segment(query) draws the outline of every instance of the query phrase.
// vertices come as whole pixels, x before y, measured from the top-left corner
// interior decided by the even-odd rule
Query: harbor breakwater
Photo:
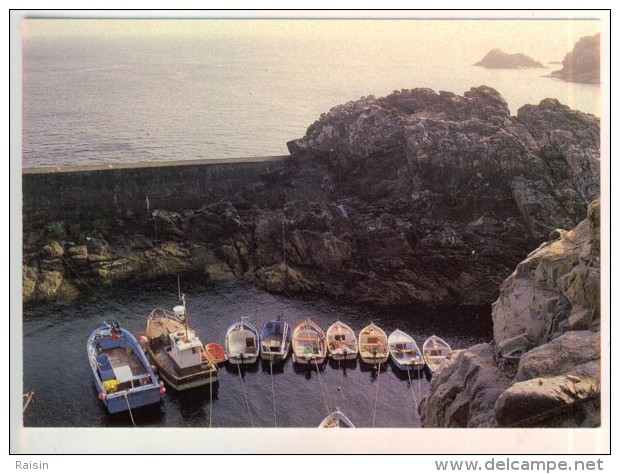
[[[129,218],[133,216],[150,218],[152,210],[163,209],[179,212],[188,209],[198,209],[206,203],[221,201],[238,190],[260,182],[260,176],[282,166],[286,156],[143,163],[94,165],[56,168],[28,168],[23,170],[22,177],[24,224],[29,227],[72,218],[81,219]]]
[[[148,166],[62,173],[24,174],[24,226],[23,291],[25,303],[67,300],[98,285],[150,280],[179,275],[211,280],[241,279],[272,292],[311,293],[384,306],[431,305],[453,311],[460,306],[493,306],[494,327],[510,327],[483,350],[484,356],[460,357],[451,380],[479,381],[470,395],[449,398],[438,389],[461,393],[458,384],[449,387],[434,381],[429,400],[445,400],[451,403],[425,403],[423,420],[426,426],[494,426],[497,399],[515,380],[507,350],[521,349],[522,355],[557,340],[564,332],[578,337],[574,346],[596,334],[600,325],[598,301],[598,249],[582,231],[587,228],[599,233],[598,227],[581,222],[597,222],[599,192],[600,126],[597,117],[570,109],[553,99],[522,107],[513,117],[502,97],[494,90],[483,85],[460,95],[426,89],[403,90],[382,98],[368,97],[333,108],[311,125],[303,138],[287,143],[291,157],[256,163],[178,165],[163,169]],[[534,248],[569,236],[531,270],[514,272]],[[483,360],[507,377],[506,387],[498,388],[498,377],[475,378],[466,363]],[[586,400],[595,400],[600,383],[600,351],[576,356],[594,366]],[[563,260],[571,251],[586,274],[547,264]],[[574,396],[541,401],[541,406],[571,405]],[[576,252],[573,228],[590,251]],[[596,416],[582,415],[582,425],[596,425]],[[520,421],[504,414],[501,422],[514,427]],[[528,416],[519,398],[517,413]],[[533,272],[534,280],[519,279]],[[72,199],[74,185],[80,192]]]

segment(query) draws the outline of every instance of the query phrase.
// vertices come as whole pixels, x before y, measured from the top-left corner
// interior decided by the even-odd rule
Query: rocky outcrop
[[[600,34],[592,36],[583,37],[576,43],[572,51],[567,54],[562,62],[562,69],[551,73],[551,77],[556,77],[568,82],[595,84],[600,84]]]
[[[498,49],[493,49],[480,61],[474,64],[476,66],[480,66],[491,69],[511,69],[534,68],[544,68],[543,64],[521,53],[508,54]]]
[[[552,233],[551,239],[529,254],[502,286],[498,300],[493,305],[494,338],[492,344],[474,347],[457,355],[437,378],[433,380],[429,394],[421,404],[420,411],[424,426],[550,426],[557,427],[598,426],[600,422],[601,353],[600,328],[600,203],[596,200],[590,204],[587,219],[569,231],[557,230]],[[458,397],[448,397],[446,393],[456,393]]]
[[[287,164],[262,173],[257,182],[193,209],[150,209],[150,215],[63,222],[24,230],[24,296],[27,301],[54,297],[52,281],[59,277],[75,286],[152,279],[179,274],[211,279],[243,278],[271,291],[310,292],[339,296],[353,301],[383,304],[486,305],[498,298],[498,288],[523,258],[556,228],[571,228],[586,217],[587,204],[598,195],[599,121],[595,117],[570,109],[551,99],[522,109],[512,117],[504,99],[494,90],[483,85],[459,95],[427,89],[403,90],[382,98],[368,97],[332,108],[309,127],[304,138],[287,143],[292,156]],[[40,249],[55,241],[64,254],[53,270]]]

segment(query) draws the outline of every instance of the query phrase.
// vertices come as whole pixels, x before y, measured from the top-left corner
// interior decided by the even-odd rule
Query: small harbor
[[[89,296],[70,305],[26,309],[24,317],[24,390],[36,392],[37,404],[24,412],[24,427],[132,427],[213,427],[279,427],[315,428],[331,413],[340,409],[356,427],[420,427],[417,405],[428,390],[431,374],[427,370],[408,374],[390,361],[377,367],[359,360],[336,360],[329,358],[321,365],[294,364],[290,355],[283,362],[273,363],[259,358],[255,363],[238,366],[227,363],[219,367],[216,383],[181,391],[167,390],[159,403],[122,413],[109,414],[99,399],[84,350],[85,337],[103,320],[116,321],[137,336],[144,331],[151,308],[162,307],[171,309],[179,303],[175,282],[171,281],[169,287],[163,283],[135,286],[121,291],[116,287]],[[213,342],[223,345],[227,328],[242,316],[259,328],[279,315],[292,326],[310,317],[324,330],[337,320],[345,322],[357,333],[372,322],[389,332],[400,329],[412,335],[420,344],[434,333],[440,334],[457,350],[491,339],[490,317],[481,310],[476,323],[476,310],[470,309],[461,314],[424,308],[377,308],[346,304],[333,299],[298,296],[274,295],[241,283],[211,284],[184,282],[182,286],[186,297],[191,326],[204,344]],[[71,368],[63,371],[44,370],[51,360],[50,349],[54,348],[56,365]]]

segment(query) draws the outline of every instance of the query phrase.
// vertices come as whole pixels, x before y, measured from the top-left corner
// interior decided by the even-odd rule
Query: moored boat
[[[152,311],[147,320],[146,330],[143,341],[150,359],[158,370],[161,377],[171,388],[180,391],[206,385],[217,381],[217,366],[209,361],[203,345],[193,329],[188,326],[187,316],[184,297],[182,305],[174,307],[172,313],[159,308]]]
[[[372,323],[360,331],[358,339],[359,350],[362,361],[369,364],[382,364],[388,361],[389,357],[389,353],[386,333],[380,328]]]
[[[217,365],[225,363],[228,359],[224,348],[220,344],[214,343],[209,343],[204,346],[205,353],[208,360],[213,364]]]
[[[319,428],[355,428],[353,424],[350,419],[343,414],[337,406],[336,410],[329,415],[320,423]]]
[[[432,374],[438,374],[443,368],[447,356],[452,350],[449,344],[438,336],[433,335],[424,342],[422,351],[424,358],[429,369]]]
[[[356,359],[358,352],[358,343],[354,332],[347,324],[337,321],[327,329],[326,334],[328,351],[333,360],[351,360]]]
[[[98,396],[110,413],[116,413],[152,404],[158,403],[165,390],[160,384],[158,379],[135,337],[128,331],[115,322],[110,324],[103,322],[90,335],[87,341],[87,351]]]
[[[322,364],[325,360],[327,352],[326,337],[324,331],[311,319],[308,318],[296,325],[292,334],[292,355],[293,361],[299,364]]]
[[[263,360],[278,362],[283,361],[287,356],[291,345],[292,333],[290,326],[280,316],[276,319],[268,322],[262,328],[260,340],[260,355]]]
[[[228,328],[225,339],[225,347],[229,363],[234,364],[251,364],[257,361],[259,353],[259,337],[258,332],[255,327],[242,317],[239,321],[233,324]]]
[[[423,369],[425,365],[423,355],[413,337],[398,329],[393,331],[388,338],[388,345],[391,357],[395,365],[402,370],[414,370],[418,371]]]

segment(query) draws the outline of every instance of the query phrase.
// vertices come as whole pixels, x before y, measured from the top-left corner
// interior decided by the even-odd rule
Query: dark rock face
[[[552,240],[543,244],[518,265],[514,273],[505,281],[500,290],[500,296],[493,306],[494,341],[482,349],[477,346],[458,354],[432,383],[429,393],[420,405],[420,412],[424,426],[575,427],[600,427],[601,360],[600,319],[600,203],[596,200],[590,204],[587,219],[569,231],[555,230],[551,236]],[[523,353],[515,366],[509,357],[515,349]],[[447,393],[459,394],[456,398],[446,397]]]
[[[476,66],[480,66],[491,69],[510,69],[533,68],[544,68],[543,64],[521,53],[508,54],[498,49],[493,49],[480,61],[474,64]]]
[[[353,301],[386,304],[421,303],[479,305],[497,300],[499,286],[525,256],[556,228],[571,228],[586,217],[587,203],[598,194],[599,122],[595,117],[572,110],[550,99],[521,109],[517,117],[511,116],[505,101],[494,89],[482,86],[459,95],[427,89],[402,90],[383,98],[368,97],[335,107],[309,127],[305,137],[288,143],[291,156],[289,164],[261,176],[261,181],[237,191],[216,203],[206,201],[200,209],[153,211],[151,218],[95,226],[85,222],[60,225],[54,233],[24,233],[24,300],[53,299],[62,282],[81,285],[75,275],[92,284],[156,278],[177,273],[212,279],[243,278],[271,291],[308,292],[341,296]],[[52,241],[58,241],[65,258],[52,269],[40,249]]]
[[[551,76],[556,77],[568,82],[595,84],[600,83],[600,34],[581,38],[575,45],[572,51],[567,54],[562,62],[563,69],[552,72]]]

